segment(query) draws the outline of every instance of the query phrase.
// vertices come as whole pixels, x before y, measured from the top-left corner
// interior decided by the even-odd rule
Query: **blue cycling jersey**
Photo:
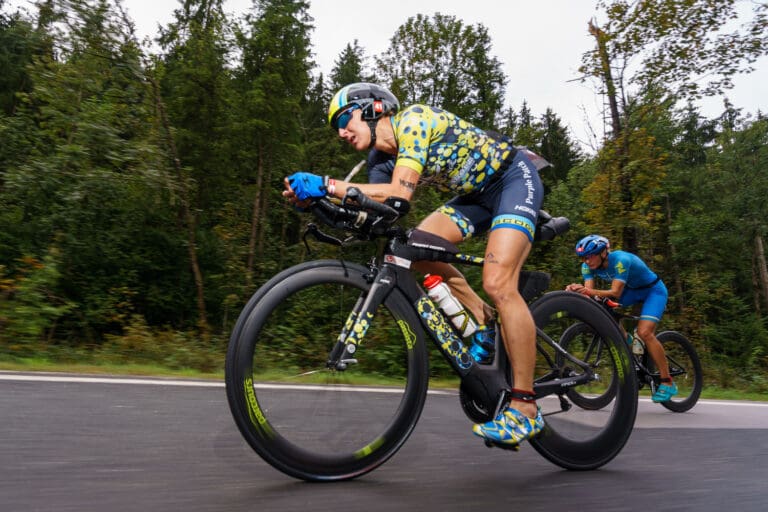
[[[586,263],[582,264],[582,275],[585,281],[597,278],[608,281],[617,280],[624,282],[625,286],[621,296],[617,300],[624,306],[630,306],[634,304],[643,303],[640,318],[658,323],[661,319],[667,303],[668,293],[665,285],[659,278],[645,263],[642,259],[631,253],[623,251],[613,251],[608,254],[608,264],[606,268],[590,269]]]
[[[643,288],[652,284],[656,281],[658,276],[649,268],[641,258],[629,252],[617,250],[609,252],[607,257],[608,263],[607,268],[590,269],[586,263],[583,263],[581,269],[582,277],[586,280],[597,278],[603,279],[608,281],[617,280],[624,282],[626,287],[632,289]]]

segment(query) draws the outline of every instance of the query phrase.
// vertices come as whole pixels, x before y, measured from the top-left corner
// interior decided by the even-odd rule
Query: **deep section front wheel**
[[[615,394],[607,405],[599,410],[591,410],[573,406],[567,388],[558,394],[537,399],[545,419],[545,428],[539,436],[531,440],[532,446],[548,460],[561,467],[573,470],[591,470],[602,466],[617,456],[631,435],[636,415],[638,389],[629,351],[617,324],[603,308],[593,300],[572,292],[549,292],[530,306],[538,331],[535,382],[557,381],[562,378],[582,375],[585,370],[560,352],[559,342],[565,333],[576,324],[584,324],[604,341],[606,356],[607,375],[616,375]],[[593,377],[590,381],[572,389],[581,396],[587,396],[595,391],[594,383],[598,381]],[[570,357],[577,359],[581,354],[575,351]],[[613,378],[603,377],[603,381],[611,382]]]
[[[371,318],[363,341],[343,369],[328,368],[326,362],[356,303],[369,289],[369,270],[364,266],[333,260],[324,260],[302,264],[282,272],[261,287],[244,308],[231,335],[226,364],[226,384],[228,401],[235,421],[246,441],[269,464],[291,476],[310,481],[344,480],[359,476],[381,465],[399,449],[413,430],[424,404],[428,381],[428,360],[419,319],[400,291],[394,288]]]

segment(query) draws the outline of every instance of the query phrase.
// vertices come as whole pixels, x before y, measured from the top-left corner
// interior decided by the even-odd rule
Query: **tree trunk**
[[[766,264],[766,260],[763,241],[761,236],[758,233],[755,238],[756,252],[756,262],[758,271],[757,273],[759,277],[759,288],[762,292],[762,297],[768,307],[768,267]]]
[[[287,214],[284,214],[280,216],[282,219],[280,223],[280,241],[283,242],[279,244],[279,264],[278,268],[283,268],[287,265],[285,264],[286,258],[286,251],[285,251],[287,236],[288,221],[286,220],[291,216]],[[283,204],[280,208],[284,211],[288,208]]]
[[[266,212],[270,211],[270,195],[272,191],[272,180],[271,176],[272,172],[272,166],[270,161],[265,167],[263,171],[264,175],[264,182],[266,185],[262,191],[262,210]],[[258,249],[257,254],[259,257],[263,257],[265,253],[265,241],[267,233],[267,229],[268,223],[266,218],[262,215],[260,222],[259,234],[257,247]]]
[[[613,79],[610,63],[610,58],[607,47],[607,38],[605,33],[591,20],[588,26],[589,33],[595,37],[601,66],[602,78],[606,88],[606,93],[611,113],[612,127],[612,138],[616,139],[622,130],[617,99],[617,93],[615,83]]]
[[[611,139],[617,144],[618,179],[620,200],[626,213],[632,212],[633,200],[631,188],[631,178],[625,170],[629,153],[629,139],[628,134],[624,134],[618,103],[618,94],[611,67],[610,57],[607,46],[607,36],[604,31],[597,26],[593,19],[588,24],[589,33],[595,37],[600,63],[600,71],[610,109],[612,128]],[[636,227],[627,225],[621,229],[622,243],[622,248],[630,252],[637,252],[638,246],[638,236]]]
[[[196,288],[196,293],[198,316],[198,327],[203,338],[207,338],[210,332],[204,298],[204,283],[197,256],[196,239],[195,231],[196,227],[196,220],[189,206],[190,202],[189,191],[173,136],[171,132],[170,125],[157,82],[153,76],[148,76],[153,88],[157,110],[166,136],[166,141],[173,160],[174,166],[178,176],[182,197],[181,203],[182,207],[182,216],[187,233],[187,250]]]
[[[676,247],[671,241],[669,242],[670,256],[672,262],[673,278],[676,295],[678,299],[678,309],[681,313],[684,309],[686,301],[683,292],[683,288],[681,274],[680,270],[676,262]],[[667,227],[668,233],[672,225],[672,213],[669,195],[665,195]]]
[[[247,289],[251,288],[253,282],[255,261],[256,243],[257,242],[262,208],[263,172],[263,149],[260,144],[258,150],[257,165],[256,188],[254,196],[252,213],[251,228],[248,247],[248,256],[246,268]]]

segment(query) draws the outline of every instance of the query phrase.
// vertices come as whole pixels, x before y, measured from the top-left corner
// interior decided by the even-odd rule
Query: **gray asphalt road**
[[[455,396],[430,396],[417,429],[396,457],[372,473],[354,481],[330,484],[309,484],[292,479],[266,465],[244,442],[231,419],[222,384],[101,379],[80,382],[40,381],[0,372],[0,512],[58,511],[316,511],[403,511],[502,510],[688,511],[763,511],[768,509],[768,403],[723,403],[703,400],[688,414],[675,414],[642,400],[635,431],[621,454],[603,469],[589,472],[569,472],[552,465],[527,446],[517,453],[487,448],[473,435]]]

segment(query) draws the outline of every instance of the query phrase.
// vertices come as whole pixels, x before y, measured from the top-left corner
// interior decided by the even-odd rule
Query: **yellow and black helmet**
[[[328,110],[328,121],[331,127],[335,130],[346,126],[346,122],[339,123],[341,116],[345,114],[350,115],[355,108],[359,108],[362,112],[362,119],[370,122],[377,121],[381,116],[395,114],[400,108],[399,100],[386,88],[376,84],[363,82],[359,82],[347,85],[338,91],[331,100]]]

